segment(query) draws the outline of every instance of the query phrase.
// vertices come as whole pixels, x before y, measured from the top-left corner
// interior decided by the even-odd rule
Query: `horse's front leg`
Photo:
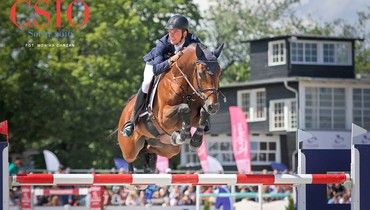
[[[191,110],[188,104],[183,103],[173,107],[168,111],[166,115],[168,120],[166,123],[168,123],[171,125],[178,124],[175,122],[181,122],[181,131],[174,131],[171,135],[171,144],[175,146],[183,144],[186,140],[191,138],[190,128],[191,128],[190,122],[191,114]]]
[[[189,143],[189,147],[194,151],[196,150],[202,145],[204,128],[205,128],[208,117],[209,119],[210,114],[204,110],[202,109],[201,108],[200,115],[200,119],[199,124]]]

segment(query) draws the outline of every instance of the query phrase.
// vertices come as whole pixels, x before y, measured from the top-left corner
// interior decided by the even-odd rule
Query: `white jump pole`
[[[370,162],[370,136],[367,136],[367,130],[364,129],[352,123],[351,148],[351,175],[352,179],[351,202],[351,210],[365,209],[369,209],[370,202],[368,198],[368,190],[370,186],[370,182],[368,178],[370,174],[370,170],[369,166]]]
[[[7,210],[9,209],[9,172],[8,153],[8,143],[6,142],[0,142],[0,146],[2,153],[2,159],[0,162],[0,163],[2,166],[1,180],[2,184],[2,188],[1,192],[2,196],[1,196],[2,201],[0,205],[0,209]]]

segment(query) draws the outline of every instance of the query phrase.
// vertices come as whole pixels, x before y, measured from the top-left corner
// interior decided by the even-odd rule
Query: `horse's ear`
[[[204,55],[204,53],[199,44],[196,44],[196,55],[197,59],[201,60]]]
[[[213,52],[216,57],[218,58],[220,56],[222,49],[223,51],[224,44],[225,43],[222,44]]]

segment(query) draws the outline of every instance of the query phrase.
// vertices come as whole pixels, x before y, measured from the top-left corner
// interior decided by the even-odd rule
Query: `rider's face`
[[[171,44],[176,45],[181,44],[183,40],[186,35],[186,31],[183,32],[181,29],[170,29],[172,30],[168,30],[170,40]],[[182,34],[182,33],[184,33],[183,37]]]

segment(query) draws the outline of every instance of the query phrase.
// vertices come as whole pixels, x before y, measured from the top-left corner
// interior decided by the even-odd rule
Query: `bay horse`
[[[220,105],[218,101],[219,87],[219,78],[221,71],[217,58],[219,57],[223,48],[223,44],[212,53],[199,43],[190,45],[181,51],[181,55],[177,61],[171,66],[170,70],[161,74],[157,84],[156,92],[147,95],[152,95],[151,103],[149,103],[148,108],[149,116],[145,118],[140,118],[136,126],[132,137],[126,137],[121,133],[118,134],[118,142],[124,159],[129,163],[130,171],[132,171],[132,164],[140,155],[143,160],[144,172],[154,173],[156,169],[156,163],[157,155],[170,158],[179,153],[181,145],[186,142],[189,143],[189,147],[194,150],[200,147],[202,142],[203,133],[207,119],[212,115],[218,112]],[[136,99],[135,95],[127,103],[122,112],[119,122],[118,129],[121,130],[126,122],[130,119]],[[192,137],[190,131],[191,127],[195,127],[196,130]]]

